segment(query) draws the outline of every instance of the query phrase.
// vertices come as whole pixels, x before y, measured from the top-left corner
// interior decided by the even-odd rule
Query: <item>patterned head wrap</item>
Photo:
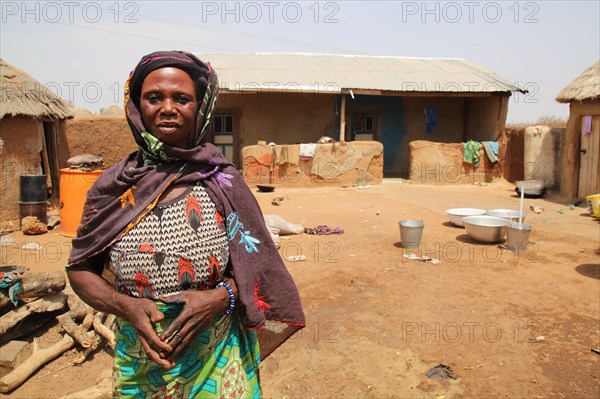
[[[143,81],[153,71],[161,68],[172,67],[185,71],[191,78],[194,83],[196,91],[196,97],[199,105],[195,123],[195,128],[189,141],[192,148],[196,147],[204,143],[209,126],[211,117],[215,107],[218,93],[218,82],[217,75],[211,65],[200,60],[191,53],[175,51],[161,51],[144,56],[136,67],[131,73],[125,87],[125,109],[129,124],[137,144],[142,151],[147,164],[156,164],[182,157],[181,149],[177,149],[161,142],[148,132],[142,121],[140,110],[140,98]]]

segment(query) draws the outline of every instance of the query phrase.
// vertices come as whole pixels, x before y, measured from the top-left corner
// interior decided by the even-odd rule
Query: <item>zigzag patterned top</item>
[[[196,184],[182,196],[169,202],[158,205],[121,239],[110,248],[110,258],[117,277],[115,285],[120,292],[135,297],[144,297],[156,300],[159,296],[171,294],[190,289],[201,290],[213,288],[217,282],[221,281],[229,259],[229,252],[227,232],[223,218],[203,187]]]

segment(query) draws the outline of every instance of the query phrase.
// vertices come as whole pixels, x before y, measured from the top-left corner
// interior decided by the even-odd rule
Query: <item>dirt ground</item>
[[[305,227],[323,225],[344,227],[343,235],[294,235],[281,238],[281,252],[283,256],[306,255],[306,261],[286,263],[300,290],[308,326],[272,354],[260,367],[264,397],[274,398],[600,398],[600,356],[590,350],[600,347],[600,223],[590,217],[582,206],[569,210],[568,201],[555,195],[542,199],[525,199],[525,209],[534,204],[545,208],[541,214],[530,212],[525,221],[533,226],[528,251],[516,253],[471,241],[464,230],[449,224],[445,210],[454,207],[501,208],[518,209],[519,203],[512,184],[502,181],[485,185],[437,186],[411,184],[398,179],[385,179],[383,184],[363,189],[353,187],[277,188],[274,193],[255,193],[266,214],[276,214]],[[47,364],[7,398],[55,398],[87,388],[110,373],[112,352],[103,347],[80,367],[68,366],[76,354],[71,352]],[[33,271],[62,270],[68,254],[69,240],[54,231],[42,236],[28,237],[13,233],[16,242],[40,242],[42,251],[2,249],[2,264],[25,264]],[[422,219],[425,224],[420,251],[441,261],[440,265],[405,259],[406,250],[400,248],[399,219]],[[440,364],[450,365],[457,379],[441,381],[427,378],[426,371]],[[59,337],[58,327],[52,325],[41,337],[41,346],[48,345]],[[279,206],[270,204],[275,195],[284,197]]]

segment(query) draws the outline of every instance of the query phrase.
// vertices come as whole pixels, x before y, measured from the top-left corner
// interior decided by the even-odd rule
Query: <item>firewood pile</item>
[[[7,393],[20,385],[46,363],[75,347],[80,349],[78,357],[74,360],[74,364],[82,364],[89,354],[98,348],[103,342],[114,349],[115,339],[112,327],[115,321],[115,316],[96,311],[81,300],[67,285],[64,272],[29,272],[23,267],[5,267],[0,268],[0,281],[5,282],[0,287],[0,343],[4,346],[17,339],[25,339],[54,317],[64,332],[62,338],[47,348],[38,348],[36,339],[32,339],[32,355],[12,367],[9,372],[0,378],[0,393]]]

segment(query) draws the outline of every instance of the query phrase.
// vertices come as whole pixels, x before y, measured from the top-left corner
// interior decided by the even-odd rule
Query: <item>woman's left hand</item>
[[[225,288],[218,288],[218,289],[195,291],[190,290],[167,296],[161,296],[159,299],[163,302],[169,304],[183,304],[183,308],[179,315],[170,324],[161,336],[162,340],[167,342],[172,348],[172,352],[164,356],[172,361],[181,355],[189,343],[196,339],[197,335],[209,326],[213,319],[218,315],[224,314],[229,304],[229,297]]]

